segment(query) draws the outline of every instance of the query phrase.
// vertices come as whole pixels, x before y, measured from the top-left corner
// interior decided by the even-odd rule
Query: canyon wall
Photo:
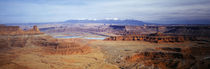
[[[90,52],[90,47],[88,46],[82,46],[79,44],[74,42],[66,43],[68,42],[64,43],[60,43],[57,47],[56,45],[55,51],[56,49],[55,54],[69,55],[67,54],[85,54]]]
[[[208,37],[209,39],[210,35],[209,37],[210,27],[208,26],[184,26],[186,25],[180,26],[166,26],[162,25],[164,26],[160,25],[161,26],[157,25],[153,25],[155,26],[123,26],[125,27],[120,30],[122,32],[117,33],[119,32],[114,32],[115,34],[122,35],[137,35],[146,34],[150,34],[158,32],[170,34],[183,35],[195,36],[200,37]],[[110,26],[111,28],[115,28],[115,26]]]
[[[80,54],[86,54],[90,52],[91,52],[91,48],[89,46],[85,45],[84,45],[81,43],[76,42],[72,41],[67,40],[69,39],[64,40],[66,39],[57,39],[50,37],[44,37],[40,38],[33,38],[35,39],[31,42],[37,46],[47,47],[46,48],[46,50],[45,50],[47,54],[56,54],[65,55]]]
[[[125,58],[126,62],[130,63],[131,65],[130,67],[129,65],[126,67],[130,68],[134,67],[141,68],[142,64],[147,68],[151,68],[151,67],[159,69],[208,69],[209,67],[209,59],[208,55],[210,55],[208,49],[210,49],[210,47],[208,46],[200,46],[196,47],[188,47],[184,48],[183,46],[182,48],[176,47],[156,47],[154,51],[140,52],[132,56],[127,56],[129,57]],[[134,65],[134,66],[132,65],[133,63]]]
[[[38,27],[37,26],[33,26],[33,28],[29,30],[23,31],[25,30],[21,30],[18,26],[0,26],[0,42],[1,40],[0,47],[2,49],[9,49],[13,47],[19,47],[32,46],[32,45],[44,47],[46,53],[51,54],[59,54],[63,55],[78,54],[82,54],[89,53],[90,51],[90,47],[86,45],[81,45],[81,43],[75,43],[75,42],[63,39],[57,39],[47,35],[42,35],[45,33],[40,32]],[[36,36],[37,35],[39,36]]]
[[[10,32],[19,31],[22,30],[18,27],[20,26],[8,26],[0,25],[0,32]]]
[[[161,43],[174,42],[181,42],[188,41],[192,41],[196,40],[196,37],[192,36],[177,35],[169,34],[164,34],[159,32],[159,33],[152,34],[142,35],[130,35],[116,36],[112,36],[105,39],[106,40],[117,41],[121,40],[122,41],[145,41],[157,43]]]
[[[36,27],[38,26],[33,26],[33,29],[27,30],[25,31],[19,28],[21,27],[17,26],[6,26],[2,25],[1,27],[0,25],[0,35],[30,35],[41,34],[45,34],[41,32],[40,32],[38,28]]]

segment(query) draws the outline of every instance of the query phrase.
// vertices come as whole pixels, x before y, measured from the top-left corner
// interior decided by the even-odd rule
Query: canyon
[[[29,35],[40,34],[44,34],[41,32],[40,31],[37,27],[38,26],[33,26],[33,29],[27,30],[26,31],[22,30],[19,26],[8,26],[0,25],[0,35]]]
[[[209,51],[210,47],[209,32],[210,30],[208,26],[155,26],[151,25],[147,26],[113,25],[95,24],[56,24],[40,24],[34,25],[36,26],[30,25],[12,26],[0,25],[0,69],[206,69],[210,68],[209,65]],[[54,36],[82,36],[77,38],[54,38]],[[86,39],[86,37],[101,37],[105,38],[104,40],[94,39]]]
[[[109,68],[113,69],[117,69],[117,66],[109,64],[105,62],[103,56],[104,56],[101,52],[96,49],[92,49],[91,47],[86,44],[88,43],[80,39],[57,39],[43,33],[39,31],[39,29],[35,26],[30,30],[26,31],[22,31],[19,27],[13,26],[5,26],[2,28],[7,29],[9,29],[12,31],[7,31],[5,30],[1,33],[0,38],[1,43],[0,44],[0,59],[1,63],[0,64],[0,69],[64,69],[68,68],[73,69],[85,69],[83,68],[90,69],[96,69],[100,68],[105,69]],[[2,32],[3,29],[1,29],[1,32]],[[83,42],[84,43],[79,43],[79,42]]]
[[[177,35],[169,34],[165,34],[158,32],[157,33],[144,35],[130,35],[116,36],[112,36],[105,39],[105,40],[120,41],[118,40],[127,41],[142,41],[140,40],[145,41],[157,43],[167,43],[178,42],[191,41],[195,41],[196,39],[196,37],[194,36],[189,36]]]

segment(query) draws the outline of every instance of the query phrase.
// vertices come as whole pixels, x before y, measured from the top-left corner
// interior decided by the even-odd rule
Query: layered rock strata
[[[90,52],[90,47],[85,45],[81,45],[80,43],[76,43],[72,41],[66,41],[63,39],[57,40],[59,39],[51,38],[53,37],[46,35],[42,35],[45,33],[40,32],[38,27],[37,26],[33,26],[33,28],[29,30],[25,31],[21,30],[18,26],[2,26],[4,25],[0,26],[0,48],[3,49],[8,49],[14,47],[19,47],[32,46],[32,45],[36,46],[40,46],[45,48],[46,53],[53,54],[60,54],[64,55],[77,54],[85,54]],[[36,36],[37,35],[39,36]]]
[[[45,34],[41,32],[40,32],[38,28],[36,27],[38,26],[33,26],[33,29],[27,30],[25,31],[19,28],[21,27],[17,26],[2,26],[4,25],[0,26],[0,35],[30,35],[41,34]]]
[[[206,69],[210,68],[209,63],[210,65],[209,60],[210,58],[208,56],[209,51],[206,49],[209,49],[210,47],[208,46],[206,46],[202,47],[200,46],[195,48],[198,48],[196,49],[193,47],[180,48],[176,47],[158,47],[157,46],[156,51],[154,51],[140,52],[132,56],[128,56],[125,60],[130,64],[132,64],[129,66],[128,64],[127,68],[131,68],[135,67],[140,68],[148,68],[165,69]],[[143,67],[142,65],[143,63]],[[203,50],[200,50],[201,49]]]
[[[193,41],[197,39],[193,36],[176,35],[164,34],[160,33],[154,33],[156,34],[142,35],[131,35],[117,36],[112,36],[105,39],[105,40],[120,41],[118,40],[127,41],[145,41],[157,43],[161,43],[174,42],[180,42],[189,41]]]
[[[49,54],[57,54],[64,55],[79,54],[86,54],[90,52],[91,52],[91,48],[90,47],[86,45],[82,45],[79,43],[74,42],[70,41],[65,41],[52,38],[48,37],[50,38],[37,38],[32,42],[36,45],[46,47],[46,52]]]
[[[85,54],[90,52],[90,47],[86,46],[80,46],[79,44],[72,42],[70,43],[60,43],[57,47],[56,45],[55,52],[53,53],[58,54],[66,55],[71,54]]]

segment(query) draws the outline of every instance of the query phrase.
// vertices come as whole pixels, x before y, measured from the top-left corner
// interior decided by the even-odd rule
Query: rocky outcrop
[[[210,32],[210,28],[209,25],[199,26],[200,25],[195,26],[197,25],[193,26],[167,26],[166,28],[171,30],[165,31],[163,32],[166,33],[172,33],[180,35],[190,35],[200,37],[205,37],[209,38],[210,36],[209,37]]]
[[[140,52],[132,56],[128,56],[125,60],[132,65],[129,66],[128,64],[127,68],[131,68],[135,67],[140,68],[148,67],[150,68],[165,69],[191,69],[189,68],[196,69],[206,69],[210,68],[208,65],[210,64],[208,61],[209,61],[208,52],[209,54],[209,49],[210,47],[206,46],[200,46],[196,47],[181,47],[183,48],[175,47],[158,47],[153,51]],[[145,66],[141,67],[143,63],[143,65]],[[133,63],[134,65],[131,64]]]
[[[40,32],[39,28],[37,26],[33,26],[33,31]]]
[[[3,48],[18,47],[24,47],[26,44],[29,38],[28,36],[0,36],[0,46]]]
[[[90,47],[88,46],[80,46],[79,44],[72,42],[70,43],[60,43],[57,47],[56,45],[55,52],[53,53],[58,54],[66,55],[73,54],[85,54],[90,52]]]
[[[181,48],[173,47],[159,47],[155,48],[158,50],[165,51],[175,52],[179,52],[193,55],[194,56],[200,56],[198,57],[206,55],[210,55],[209,51],[210,53],[210,46],[206,45],[204,46],[193,46]]]
[[[42,34],[44,33],[40,32],[38,28],[36,27],[38,26],[33,26],[33,29],[25,31],[21,30],[19,26],[0,26],[0,35],[31,35]]]
[[[53,37],[46,37],[44,38],[35,38],[35,40],[33,40],[33,44],[38,45],[36,46],[41,46],[46,47],[46,52],[49,54],[56,54],[65,55],[80,54],[86,54],[90,52],[91,52],[91,48],[90,47],[86,45],[82,45],[79,43],[78,43],[71,41],[65,41],[61,39],[60,40],[52,38]]]
[[[166,34],[160,33],[154,33],[156,34],[141,35],[131,35],[117,36],[112,36],[105,39],[106,40],[111,40],[116,41],[120,40],[125,41],[142,41],[140,40],[145,41],[157,43],[166,43],[171,42],[169,43],[174,42],[180,42],[189,41],[193,41],[197,39],[193,36],[189,36],[177,35]]]
[[[152,65],[157,68],[166,69],[183,69],[192,67],[193,64],[195,64],[195,58],[193,56],[185,54],[173,52],[142,52],[140,53],[135,55],[131,57],[128,57],[126,60],[130,62],[136,62],[144,64],[146,66],[152,66]]]
[[[119,32],[113,32],[114,34],[119,35],[137,35],[146,34],[150,34],[158,32],[170,34],[183,35],[192,36],[209,38],[210,36],[209,37],[210,27],[207,25],[173,25],[175,26],[171,25],[164,25],[166,26],[162,25],[163,26],[158,25],[140,26],[126,26],[122,28],[120,28],[116,27],[121,25],[115,25],[114,27],[118,28],[117,29],[116,31],[121,31]],[[110,27],[112,28],[111,25]]]
[[[26,46],[26,44],[28,40],[32,40],[31,38],[32,36],[30,35],[42,34],[44,33],[40,32],[38,28],[36,27],[38,26],[34,26],[33,29],[25,31],[22,30],[18,27],[20,26],[8,26],[0,25],[0,42],[1,42],[0,44],[1,48],[5,48],[16,47],[22,47]]]
[[[20,26],[8,26],[0,25],[0,32],[10,32],[19,31],[22,30],[18,27]]]
[[[76,43],[72,41],[66,40],[66,41],[63,39],[56,39],[50,36],[46,35],[29,35],[28,32],[26,36],[24,32],[24,35],[20,34],[12,35],[0,35],[0,51],[6,50],[14,47],[18,47],[22,48],[20,47],[31,46],[39,46],[44,48],[45,53],[50,54],[59,54],[63,55],[80,54],[85,54],[90,52],[91,50],[91,48],[89,46],[85,45],[81,45],[80,43]],[[33,30],[30,31],[35,31],[35,29],[38,33],[38,30],[35,26]]]

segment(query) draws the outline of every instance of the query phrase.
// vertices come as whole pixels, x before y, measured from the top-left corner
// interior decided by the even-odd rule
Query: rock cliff
[[[64,55],[79,54],[85,54],[91,52],[91,48],[89,46],[85,45],[83,45],[79,43],[72,41],[61,39],[57,39],[50,37],[46,37],[42,38],[36,38],[31,42],[34,44],[38,46],[46,47],[46,53],[51,54],[57,54]]]
[[[51,54],[60,54],[64,55],[77,54],[82,54],[89,53],[90,51],[90,47],[86,45],[81,45],[81,43],[75,43],[75,42],[62,39],[57,39],[47,35],[44,35],[44,33],[40,32],[37,26],[33,26],[33,28],[29,30],[24,31],[22,30],[17,26],[0,26],[0,48],[3,49],[7,49],[15,47],[19,47],[32,46],[38,46],[45,47],[46,51],[46,53]]]
[[[0,26],[0,35],[31,35],[42,34],[44,33],[40,32],[38,28],[36,27],[38,26],[33,26],[33,29],[27,30],[25,31],[19,28],[21,27],[17,26]]]
[[[105,39],[105,40],[118,41],[120,40],[125,41],[145,41],[157,43],[168,43],[171,42],[169,43],[174,42],[180,42],[189,41],[193,41],[197,39],[193,36],[189,36],[179,35],[166,34],[160,33],[156,33],[154,34],[140,35],[130,35],[116,36],[112,36]]]
[[[140,52],[132,56],[128,56],[125,60],[131,64],[136,64],[133,66],[127,66],[128,68],[137,67],[141,68],[141,66],[143,63],[144,67],[153,67],[159,69],[188,69],[192,68],[199,69],[205,69],[209,68],[208,64],[210,64],[208,61],[209,61],[209,57],[207,57],[209,51],[208,50],[210,47],[208,46],[198,46],[196,50],[195,47],[177,48],[179,47],[157,47],[155,51],[152,51]]]

